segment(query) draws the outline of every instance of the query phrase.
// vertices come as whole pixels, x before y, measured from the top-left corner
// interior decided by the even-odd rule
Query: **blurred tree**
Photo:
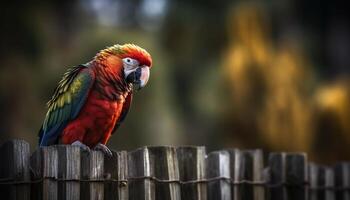
[[[221,128],[218,128],[217,111],[212,112],[208,112],[198,107],[220,107],[220,98],[222,91],[220,91],[220,77],[219,58],[226,44],[225,21],[226,11],[230,1],[220,1],[220,3],[210,0],[199,1],[195,0],[189,1],[180,0],[169,2],[167,15],[165,16],[163,25],[160,31],[161,43],[169,56],[169,68],[171,77],[172,88],[174,100],[177,106],[181,124],[186,127],[183,134],[186,138],[186,143],[193,144],[208,144],[215,145],[220,139]],[[212,97],[209,102],[204,100],[209,96]]]
[[[349,80],[340,80],[333,83],[322,85],[317,89],[314,100],[317,108],[315,115],[316,117],[317,130],[318,137],[315,138],[313,146],[315,156],[314,157],[321,161],[335,162],[341,160],[346,160],[350,159],[349,153],[350,137],[350,85]]]
[[[54,49],[68,43],[76,27],[76,21],[72,20],[72,15],[75,9],[75,1],[47,1],[40,4],[34,4],[31,2],[21,2],[21,6],[18,6],[18,2],[7,2],[2,4],[0,22],[3,26],[0,36],[0,40],[1,44],[0,53],[1,66],[0,71],[1,76],[0,81],[1,100],[0,109],[3,114],[0,118],[1,123],[0,128],[0,140],[11,138],[24,138],[31,142],[36,139],[36,132],[38,129],[37,122],[40,116],[40,110],[38,97],[44,85],[40,85],[38,81],[42,74],[42,67],[41,63],[46,52],[47,47],[47,43],[52,44],[53,40],[58,39],[54,47],[50,46],[50,49]],[[52,37],[45,37],[42,30],[49,27],[55,31],[47,31]],[[35,130],[35,133],[28,133],[28,129]]]
[[[338,159],[350,159],[348,148],[350,135],[348,126],[349,116],[349,53],[350,42],[349,13],[342,1],[313,0],[309,1],[264,1],[252,0],[248,1],[178,0],[101,0],[59,1],[49,0],[44,2],[21,2],[3,3],[0,9],[0,21],[3,28],[0,34],[0,112],[0,141],[11,138],[22,138],[30,141],[33,146],[37,144],[36,135],[46,111],[44,106],[61,76],[67,67],[89,61],[98,50],[115,43],[133,42],[144,47],[153,55],[154,61],[150,83],[136,98],[127,119],[110,143],[112,148],[129,149],[148,144],[189,144],[206,145],[211,149],[226,146],[248,148],[264,147],[268,150],[308,150],[312,158],[328,162]]]
[[[270,34],[270,16],[266,12],[266,7],[256,3],[242,3],[235,6],[229,17],[229,30],[230,44],[225,57],[224,69],[231,87],[231,100],[233,104],[232,109],[228,110],[227,123],[233,131],[227,135],[227,139],[236,144],[237,140],[244,144],[240,145],[254,147],[263,145],[268,149],[276,151],[307,151],[313,159],[332,161],[340,159],[349,159],[348,151],[342,148],[350,144],[347,139],[350,135],[347,123],[350,119],[348,115],[349,111],[348,81],[344,81],[335,86],[319,86],[311,63],[308,59],[308,54],[303,50],[304,46],[298,41],[304,41],[296,32],[288,32],[288,30],[301,28],[302,24],[293,24],[293,17],[289,23],[283,22],[292,26],[283,28],[274,32],[274,38]],[[336,148],[332,145],[324,146],[329,140],[330,134],[334,138],[344,138],[340,147]],[[338,134],[331,134],[334,130]],[[315,95],[318,103],[314,101]],[[332,155],[337,151],[337,156]],[[320,150],[325,154],[319,154]],[[336,145],[335,140],[332,144]],[[287,31],[289,35],[285,35]]]

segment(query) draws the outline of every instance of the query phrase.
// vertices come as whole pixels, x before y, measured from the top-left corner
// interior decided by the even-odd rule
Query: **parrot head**
[[[139,90],[144,87],[147,83],[149,79],[150,75],[150,69],[152,66],[152,59],[150,55],[147,51],[140,47],[136,45],[132,44],[126,44],[122,45],[115,45],[103,50],[97,55],[96,59],[108,66],[112,71],[116,70],[117,74],[118,74],[128,83],[133,84],[135,89]]]
[[[126,80],[128,83],[132,83],[138,90],[144,87],[147,83],[149,79],[150,73],[150,69],[152,65],[152,61],[151,57],[149,53],[143,49],[135,45],[130,44],[122,45],[122,49],[125,53],[121,56],[122,59],[124,76]]]

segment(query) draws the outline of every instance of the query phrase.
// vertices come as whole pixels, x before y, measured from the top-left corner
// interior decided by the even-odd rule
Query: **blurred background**
[[[37,145],[37,134],[46,113],[46,103],[50,98],[54,88],[68,67],[87,62],[101,49],[114,44],[133,43],[140,45],[150,52],[154,61],[149,84],[134,96],[134,101],[126,120],[108,144],[114,150],[131,150],[144,145],[205,145],[211,150],[233,147],[242,148],[263,148],[265,152],[276,151],[306,151],[312,161],[327,163],[350,159],[350,41],[349,10],[342,1],[298,0],[269,0],[265,1],[241,0],[126,0],[49,0],[40,2],[1,3],[0,14],[1,27],[0,38],[0,143],[9,139],[20,138],[30,142],[33,150]]]

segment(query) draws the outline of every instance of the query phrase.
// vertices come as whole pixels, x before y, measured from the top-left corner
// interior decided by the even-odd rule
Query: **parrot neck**
[[[104,99],[114,101],[119,101],[123,99],[132,89],[132,86],[125,81],[122,69],[122,67],[121,66],[119,70],[117,67],[113,67],[113,68],[108,66],[108,63],[105,63],[95,62],[93,68],[96,75],[96,80],[95,87],[101,98]]]

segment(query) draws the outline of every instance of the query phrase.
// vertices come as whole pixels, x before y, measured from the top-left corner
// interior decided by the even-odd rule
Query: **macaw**
[[[55,144],[68,144],[77,145],[87,150],[92,149],[100,150],[111,156],[111,152],[106,145],[106,144],[115,130],[119,127],[127,115],[132,99],[134,89],[138,90],[142,88],[147,84],[150,74],[150,69],[152,65],[152,59],[149,53],[140,47],[133,44],[126,44],[111,46],[97,53],[93,60],[85,64],[79,65],[68,69],[59,83],[50,101],[47,103],[48,109],[45,119],[39,132],[39,146],[47,146]]]

